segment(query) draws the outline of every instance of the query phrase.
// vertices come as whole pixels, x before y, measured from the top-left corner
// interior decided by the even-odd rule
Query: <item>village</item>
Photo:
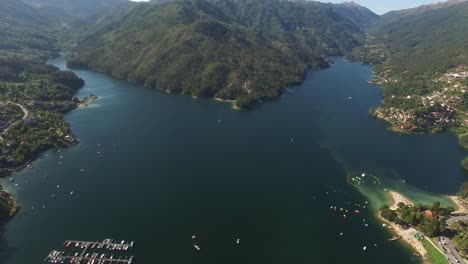
[[[468,116],[465,97],[468,96],[468,67],[464,66],[460,66],[452,70],[433,80],[434,86],[439,87],[430,94],[425,96],[421,96],[413,94],[398,97],[392,94],[388,100],[399,101],[401,105],[410,104],[417,107],[401,107],[398,105],[386,105],[372,110],[372,114],[378,118],[383,119],[389,122],[393,125],[395,130],[403,132],[419,133],[424,132],[440,132],[445,131],[454,126],[468,126]],[[381,82],[385,84],[393,80],[383,78]],[[398,82],[398,79],[393,81]]]

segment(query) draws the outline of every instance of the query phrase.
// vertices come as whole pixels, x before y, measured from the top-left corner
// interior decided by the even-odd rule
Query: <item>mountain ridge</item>
[[[344,54],[359,44],[364,35],[361,26],[355,24],[348,18],[332,8],[333,5],[315,2],[299,3],[276,0],[222,0],[176,0],[163,3],[156,1],[139,4],[129,10],[118,13],[99,23],[90,30],[77,36],[77,46],[70,60],[70,66],[88,67],[112,74],[113,76],[141,82],[148,86],[198,97],[214,97],[229,100],[236,100],[238,107],[247,108],[257,102],[280,96],[281,90],[292,84],[301,82],[307,68],[321,68],[327,65],[324,55]]]

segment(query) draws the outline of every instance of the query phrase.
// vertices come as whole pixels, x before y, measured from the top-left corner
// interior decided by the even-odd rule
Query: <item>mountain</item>
[[[333,5],[333,9],[337,12],[344,16],[348,18],[355,24],[363,28],[367,28],[375,23],[380,20],[380,16],[374,13],[369,9],[358,4],[354,2],[346,2],[341,4]]]
[[[395,69],[396,72],[409,71],[418,74],[437,70],[441,71],[455,65],[468,64],[468,1],[456,2],[452,1],[445,4],[439,4],[437,9],[432,9],[429,11],[418,14],[406,16],[394,21],[376,26],[377,36],[383,39],[390,58],[387,62],[398,65],[399,70]]]
[[[59,31],[58,27],[61,23],[61,18],[48,12],[44,12],[44,10],[37,8],[18,0],[0,0],[0,55],[5,54],[16,54],[20,53],[32,57],[40,57],[44,58],[49,51],[58,51],[57,44],[57,35]]]
[[[333,5],[314,2],[303,3],[277,0],[193,0],[159,1],[141,3],[131,8],[120,10],[100,21],[77,36],[77,46],[68,63],[72,66],[89,67],[119,77],[141,82],[148,86],[200,97],[213,97],[237,101],[238,107],[248,107],[258,101],[278,96],[286,86],[301,81],[307,68],[325,67],[327,63],[323,55],[336,54],[343,54],[359,44],[364,35],[361,27],[348,18],[333,9]]]
[[[33,6],[40,8],[52,8],[63,12],[64,11],[68,14],[74,16],[85,18],[91,17],[99,13],[108,11],[120,5],[126,4],[130,1],[126,0],[22,0]]]
[[[420,15],[432,11],[445,8],[463,3],[468,1],[468,0],[449,0],[449,1],[432,4],[424,5],[417,7],[403,10],[391,11],[381,16],[381,20],[378,22],[382,25],[384,25],[406,17],[411,16]]]
[[[375,115],[392,123],[396,129],[406,132],[441,132],[450,130],[458,134],[463,145],[468,148],[468,92],[468,78],[464,77],[467,71],[468,59],[468,1],[453,1],[445,3],[422,7],[403,12],[404,14],[397,19],[389,20],[382,19],[371,28],[366,45],[360,47],[353,50],[353,57],[359,59],[378,63],[374,69],[377,76],[377,80],[382,86],[384,98],[381,106],[372,111]]]

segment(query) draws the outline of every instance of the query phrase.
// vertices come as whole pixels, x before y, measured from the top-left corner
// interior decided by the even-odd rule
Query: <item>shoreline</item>
[[[415,229],[416,228],[411,227],[407,229],[401,226],[391,222],[383,218],[380,214],[378,211],[377,215],[379,220],[385,223],[386,226],[395,233],[404,243],[410,247],[421,257],[424,264],[430,264],[428,257],[428,252],[421,242],[417,239],[414,235],[420,232]],[[393,210],[398,207],[398,203],[402,202],[408,205],[414,204],[407,198],[401,194],[397,192],[393,191],[388,191],[389,196],[392,201],[390,208]]]
[[[211,98],[216,101],[226,103],[230,103],[232,105],[232,109],[237,110],[243,110],[236,105],[236,100],[224,99],[219,98],[215,97]]]
[[[79,139],[70,132],[70,134],[59,139],[55,142],[55,146],[53,146],[37,153],[32,154],[32,157],[28,160],[16,166],[7,166],[0,169],[0,180],[8,177],[14,177],[18,173],[27,168],[33,167],[31,164],[39,159],[48,151],[55,148],[59,148],[68,149],[72,147],[76,146],[80,143]],[[84,83],[81,87],[76,90],[74,95],[68,103],[73,106],[66,108],[64,112],[62,112],[62,119],[64,119],[65,114],[72,112],[72,111],[82,107],[83,103],[85,106],[87,102],[97,100],[98,98],[97,96],[93,95],[86,97],[78,102],[74,104],[73,99],[78,93],[85,85]],[[9,216],[5,222],[11,220],[16,214],[20,208],[19,204],[15,198],[11,193],[1,190],[0,194],[7,198],[8,202],[11,206]],[[50,65],[55,66],[46,62],[43,63],[46,65]],[[71,134],[72,138],[68,138]],[[50,58],[54,58],[51,55]],[[2,225],[5,223],[0,223]]]
[[[468,202],[461,199],[460,197],[452,195],[453,196],[446,196],[457,206],[456,210],[451,214],[468,214]]]

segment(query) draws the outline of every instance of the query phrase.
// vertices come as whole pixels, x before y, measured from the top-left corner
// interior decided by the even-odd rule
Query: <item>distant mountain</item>
[[[43,57],[50,52],[57,49],[57,35],[59,30],[57,26],[61,23],[61,17],[50,13],[37,7],[34,7],[19,0],[0,0],[0,56],[7,54],[11,55],[20,53],[27,54],[32,59],[41,59],[36,56]]]
[[[428,71],[443,70],[455,65],[468,64],[468,1],[452,1],[446,3],[432,6],[430,11],[423,12],[419,14],[408,15],[384,24],[380,21],[375,28],[377,35],[384,41],[387,52],[390,56],[389,64],[396,65],[395,71],[410,71],[414,73],[423,73]]]
[[[467,2],[468,0],[451,0],[434,4],[424,5],[414,8],[399,10],[395,11],[391,11],[381,16],[380,24],[387,24],[403,18],[409,16],[420,15],[430,11],[432,11],[445,8]]]
[[[375,23],[380,20],[380,16],[374,13],[369,9],[358,4],[354,2],[345,2],[345,3],[334,5],[333,8],[335,11],[348,18],[354,23],[362,28],[367,28]]]
[[[36,7],[43,8],[53,8],[58,10],[62,10],[66,12],[70,15],[85,18],[94,16],[99,13],[111,10],[111,9],[123,4],[129,3],[129,0],[22,0]]]
[[[150,3],[141,3],[127,10],[120,10],[102,20],[80,34],[75,52],[71,58],[70,65],[89,67],[112,74],[117,77],[142,82],[148,86],[201,97],[215,97],[237,101],[238,106],[246,107],[257,101],[278,96],[287,85],[301,81],[307,68],[327,66],[324,55],[343,54],[359,44],[364,35],[360,25],[356,25],[353,20],[343,15],[347,5],[336,7],[341,12],[336,11],[334,5],[315,2],[296,3],[282,0],[178,0],[165,3],[154,0]],[[345,11],[351,14],[356,14],[355,11]],[[355,5],[349,9],[356,9]]]

